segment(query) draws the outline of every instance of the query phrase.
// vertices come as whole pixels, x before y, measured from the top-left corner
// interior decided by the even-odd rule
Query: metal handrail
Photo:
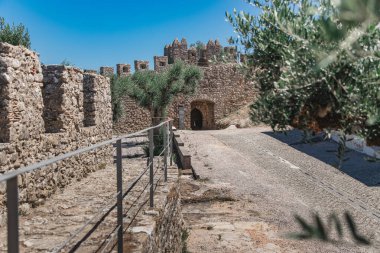
[[[78,155],[112,144],[116,143],[116,153],[117,187],[116,202],[97,223],[97,225],[88,233],[92,234],[97,227],[112,210],[117,206],[117,228],[116,228],[118,240],[117,239],[118,253],[123,252],[123,200],[145,173],[149,170],[149,175],[150,195],[149,199],[150,207],[154,207],[154,200],[153,196],[155,188],[154,185],[154,176],[156,172],[153,171],[154,147],[153,134],[153,130],[165,126],[163,150],[159,156],[164,155],[164,177],[166,183],[167,179],[167,165],[168,151],[170,151],[170,165],[172,165],[173,142],[173,132],[172,125],[173,119],[169,119],[155,126],[147,128],[137,132],[115,137],[111,139],[82,148],[30,165],[21,168],[14,171],[3,173],[0,177],[0,183],[6,180],[7,188],[7,208],[8,248],[8,252],[15,253],[19,253],[19,220],[18,207],[19,203],[18,196],[18,188],[17,177],[25,173],[32,172],[41,168],[69,158]],[[141,175],[130,185],[125,193],[123,193],[122,180],[122,175],[123,171],[122,164],[122,139],[138,136],[148,131],[149,143],[149,160],[147,166]],[[64,247],[99,215],[98,212],[94,217],[87,221],[85,225],[78,230],[64,242],[57,247],[61,249]],[[81,242],[76,244],[74,248],[69,251],[74,252],[81,244]],[[81,241],[87,239],[87,234]],[[104,209],[99,213],[104,213]]]
[[[79,155],[102,147],[113,143],[121,139],[133,137],[137,134],[141,134],[148,131],[162,126],[173,120],[171,119],[154,126],[147,128],[137,132],[120,136],[83,148],[63,154],[37,163],[20,168],[14,171],[4,173],[0,177],[0,182],[2,182],[13,178],[19,175],[36,170],[51,164],[64,160],[73,156]]]

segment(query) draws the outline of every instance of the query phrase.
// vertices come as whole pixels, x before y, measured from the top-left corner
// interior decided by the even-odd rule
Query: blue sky
[[[7,23],[23,23],[28,29],[31,35],[32,49],[40,53],[40,59],[45,64],[60,64],[65,58],[77,67],[97,70],[101,66],[114,66],[118,63],[130,63],[132,66],[135,59],[148,60],[152,63],[153,55],[162,55],[164,45],[173,41],[176,37],[180,38],[185,37],[189,44],[198,40],[206,42],[210,39],[219,39],[223,45],[227,45],[226,39],[233,34],[232,26],[225,21],[224,11],[234,11],[232,9],[254,11],[244,0],[147,0],[143,1],[135,0],[28,0],[0,0],[0,16],[5,17]]]

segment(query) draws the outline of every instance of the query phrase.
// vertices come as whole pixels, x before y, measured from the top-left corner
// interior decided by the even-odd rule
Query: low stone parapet
[[[192,169],[191,162],[191,156],[190,152],[186,147],[182,146],[178,146],[178,152],[180,163],[181,168],[184,169]]]
[[[176,137],[175,139],[174,137],[175,144],[177,147],[180,146],[184,146],[184,142],[183,141],[180,137]]]
[[[168,182],[160,182],[154,194],[154,208],[150,208],[148,202],[143,208],[141,212],[136,219],[137,221],[128,230],[124,237],[124,252],[143,253],[179,253],[182,249],[182,243],[183,219],[181,211],[180,196],[179,179],[178,168],[173,166],[168,168]]]

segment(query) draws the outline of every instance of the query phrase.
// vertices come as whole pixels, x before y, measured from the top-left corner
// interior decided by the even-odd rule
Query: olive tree
[[[342,0],[338,1],[326,0],[246,0],[250,4],[261,11],[257,17],[247,12],[226,13],[226,17],[233,26],[238,36],[230,41],[242,45],[248,55],[248,62],[243,67],[248,76],[255,79],[261,95],[251,108],[252,119],[267,123],[275,130],[287,130],[290,125],[308,132],[328,131],[335,128],[342,132],[342,139],[339,144],[338,155],[344,155],[345,134],[358,134],[367,139],[368,144],[380,144],[380,0]],[[369,240],[358,233],[353,218],[346,212],[343,221],[333,213],[325,224],[319,215],[314,215],[314,225],[296,215],[296,219],[303,231],[292,236],[299,239],[317,239],[335,243],[342,240],[344,231],[349,231],[357,244],[371,244]],[[339,239],[332,237],[332,224]],[[343,230],[344,220],[349,230]]]
[[[249,4],[262,11],[256,17],[247,12],[227,13],[227,18],[233,26],[238,36],[231,39],[234,43],[242,45],[248,55],[248,62],[245,68],[247,73],[257,79],[261,97],[252,105],[252,118],[271,125],[273,129],[286,130],[290,125],[309,132],[328,131],[335,128],[345,134],[357,134],[366,138],[369,144],[379,144],[380,130],[380,41],[380,0],[343,0],[339,1],[321,0],[275,0],[269,1],[247,0]]]

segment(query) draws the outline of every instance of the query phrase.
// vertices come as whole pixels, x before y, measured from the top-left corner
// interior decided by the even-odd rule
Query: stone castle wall
[[[173,102],[168,112],[168,116],[174,119],[174,125],[179,128],[179,107],[184,107],[184,129],[191,129],[191,111],[195,108],[199,109],[202,113],[204,118],[203,125],[203,129],[216,129],[222,127],[217,124],[218,120],[239,109],[249,103],[253,101],[257,94],[253,87],[252,83],[246,81],[243,75],[238,68],[237,64],[231,63],[226,64],[218,64],[200,68],[204,71],[204,76],[198,87],[194,95],[179,95]],[[114,131],[118,133],[128,133],[140,130],[150,126],[151,121],[149,111],[138,106],[134,100],[126,96],[123,101],[123,115],[118,122],[114,124]]]
[[[114,122],[113,128],[114,132],[118,134],[129,133],[135,132],[149,127],[151,125],[150,112],[146,109],[139,106],[135,100],[127,96],[125,96],[122,101],[123,112],[118,122]]]
[[[196,108],[203,116],[201,129],[216,129],[224,126],[218,124],[219,121],[230,113],[235,111],[253,101],[256,95],[253,85],[245,79],[243,75],[238,69],[238,60],[244,60],[245,56],[240,54],[239,58],[235,47],[223,47],[218,40],[209,40],[207,44],[203,48],[197,49],[193,47],[188,48],[186,39],[179,40],[175,39],[172,44],[164,46],[164,56],[154,56],[154,71],[162,71],[177,60],[181,60],[194,65],[201,67],[204,73],[204,77],[200,84],[196,93],[191,96],[177,96],[169,111],[168,117],[175,119],[174,125],[177,127],[181,126],[186,129],[194,128],[194,121],[191,121],[191,112]],[[114,133],[129,133],[149,127],[151,123],[150,115],[149,111],[141,107],[130,97],[126,96],[122,102],[123,114],[114,127]],[[149,69],[149,61],[135,61],[135,71],[145,70]],[[100,73],[105,76],[114,76],[114,70],[110,67],[100,67]],[[126,74],[122,72],[120,68],[126,64],[117,64],[117,77],[131,75],[129,68]],[[218,58],[223,54],[223,63],[213,61]]]
[[[83,147],[108,139],[112,138],[112,118],[110,86],[109,78],[92,73],[85,73],[81,70],[73,67],[61,66],[47,66],[41,67],[37,54],[25,48],[4,43],[0,43],[0,174],[9,171],[14,170]],[[107,147],[92,152],[70,158],[33,172],[19,176],[20,202],[35,205],[43,203],[45,199],[58,189],[64,187],[72,181],[81,179],[91,172],[103,167],[108,163],[112,162],[112,147]],[[5,185],[0,184],[0,217],[2,212],[5,196]]]
[[[178,128],[179,111],[178,109],[181,105],[184,109],[184,129],[191,129],[190,121],[191,117],[191,111],[195,108],[202,112],[203,116],[203,129],[218,129],[225,126],[218,125],[218,121],[224,118],[229,114],[254,101],[257,94],[252,83],[246,80],[236,64],[232,63],[225,64],[211,65],[203,68],[204,76],[202,81],[201,81],[195,94],[186,96],[178,96],[174,101],[169,109],[168,115],[175,120],[175,124]]]

